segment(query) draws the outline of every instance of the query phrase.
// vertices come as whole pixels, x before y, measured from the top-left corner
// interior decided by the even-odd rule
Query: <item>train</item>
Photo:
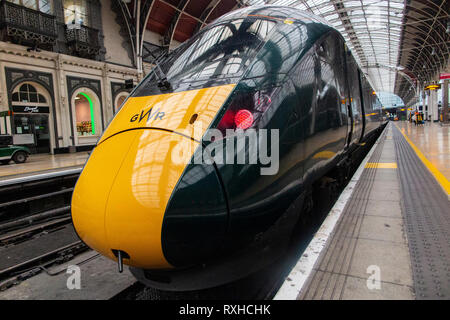
[[[72,198],[71,210],[74,227],[79,237],[90,247],[118,263],[120,272],[126,264],[138,280],[149,286],[164,290],[181,291],[197,290],[218,286],[244,277],[275,261],[288,247],[298,223],[308,209],[312,185],[331,172],[347,172],[354,153],[386,125],[381,103],[339,32],[319,17],[291,7],[266,5],[239,9],[215,20],[169,54],[157,60],[151,72],[136,86],[106,129],[91,153],[76,184]],[[273,158],[274,164],[263,160],[238,162],[240,155],[250,158],[255,151],[250,142],[225,150],[244,136],[244,142],[250,140],[248,132],[258,132],[267,131],[267,141],[261,144]],[[217,161],[221,148],[229,161]],[[204,155],[203,161],[196,161],[198,156]],[[178,154],[184,161],[173,159]]]

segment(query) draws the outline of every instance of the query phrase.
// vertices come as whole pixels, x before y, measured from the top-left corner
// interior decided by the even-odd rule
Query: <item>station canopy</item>
[[[115,0],[115,3],[128,3],[128,9],[122,7],[122,12],[130,12],[139,2],[144,9],[142,15],[145,19],[145,28],[163,36],[161,46],[156,50],[170,50],[189,38],[198,31],[222,15],[237,8],[253,5],[277,5],[288,6],[308,11],[325,19],[343,35],[348,46],[352,51],[360,66],[377,92],[389,92],[397,94],[407,105],[416,102],[419,95],[417,88],[422,88],[432,80],[439,79],[439,74],[448,68],[450,41],[450,0],[444,0],[133,0]],[[134,23],[133,17],[129,14],[127,25]],[[149,55],[144,52],[143,57]]]
[[[450,1],[446,0],[246,0],[244,5],[262,5],[267,4],[289,6],[308,11],[325,19],[343,35],[347,44],[377,92],[389,92],[396,93],[406,102],[412,102],[417,97],[416,86],[420,83],[428,82],[448,65],[450,40],[449,35],[449,5]]]

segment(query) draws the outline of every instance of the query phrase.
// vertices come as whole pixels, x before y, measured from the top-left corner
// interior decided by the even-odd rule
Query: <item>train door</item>
[[[347,104],[349,114],[351,117],[350,123],[351,125],[351,133],[349,136],[348,144],[357,143],[362,139],[363,127],[363,113],[361,101],[361,97],[359,75],[358,66],[350,51],[344,43],[346,63],[346,72],[348,84],[348,98],[346,102]]]
[[[345,149],[349,146],[353,138],[353,115],[352,108],[349,108],[351,98],[349,90],[349,86],[346,75],[347,73],[346,59],[345,48],[345,42],[338,33],[333,31],[331,36],[334,43],[335,51],[335,62],[337,70],[335,74],[336,76],[336,80],[339,92],[340,101],[341,115],[344,127],[346,127],[346,132]]]
[[[330,150],[336,153],[340,152],[347,145],[348,135],[351,134],[351,125],[350,127],[351,118],[348,112],[346,101],[348,100],[348,96],[347,83],[345,75],[345,58],[343,50],[343,42],[335,31],[331,33],[322,41],[317,44],[318,68],[316,68],[317,84],[317,117],[316,122],[317,126],[316,131],[320,131],[324,130],[329,131],[331,141],[335,139],[332,146],[329,146]]]
[[[378,124],[379,118],[377,112],[374,112],[374,108],[376,95],[367,79],[364,74],[360,72],[361,90],[362,90],[363,104],[365,121],[364,130],[364,136],[368,135],[374,130],[378,128]]]

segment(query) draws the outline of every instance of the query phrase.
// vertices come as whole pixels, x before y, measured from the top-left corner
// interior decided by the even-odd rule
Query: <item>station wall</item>
[[[133,63],[132,60],[131,50],[129,42],[124,39],[123,38],[120,33],[121,29],[118,23],[116,22],[117,16],[115,12],[111,10],[111,0],[102,0],[101,3],[102,18],[103,28],[104,44],[106,51],[105,57],[105,61],[110,62],[126,65],[131,67]]]
[[[92,148],[113,116],[117,108],[114,104],[130,90],[125,88],[124,84],[126,79],[133,79],[135,84],[139,81],[136,69],[107,62],[91,60],[43,50],[39,52],[31,51],[23,46],[0,41],[0,115],[8,119],[7,132],[1,132],[16,135],[21,139],[26,136],[19,136],[24,129],[33,131],[34,137],[30,134],[29,139],[34,139],[34,145],[44,141],[43,137],[48,137],[50,153],[62,153],[72,151],[88,150]],[[85,136],[78,134],[75,107],[75,97],[83,92],[92,102],[95,133]],[[49,96],[48,106],[37,105],[28,99],[24,98],[19,102],[12,103],[12,93],[20,84],[26,82],[34,85],[45,95]],[[16,129],[15,116],[21,117],[22,121],[20,130]],[[37,118],[41,119],[48,117],[48,124],[33,122],[33,118]],[[37,147],[32,150],[45,150]]]

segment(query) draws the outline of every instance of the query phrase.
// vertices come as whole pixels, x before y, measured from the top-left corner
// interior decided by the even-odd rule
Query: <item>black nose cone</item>
[[[164,255],[173,266],[184,267],[199,264],[207,261],[217,255],[227,230],[228,220],[228,212],[225,195],[217,171],[213,165],[201,164],[190,164],[186,168],[172,195],[165,213],[162,232],[162,243]]]

